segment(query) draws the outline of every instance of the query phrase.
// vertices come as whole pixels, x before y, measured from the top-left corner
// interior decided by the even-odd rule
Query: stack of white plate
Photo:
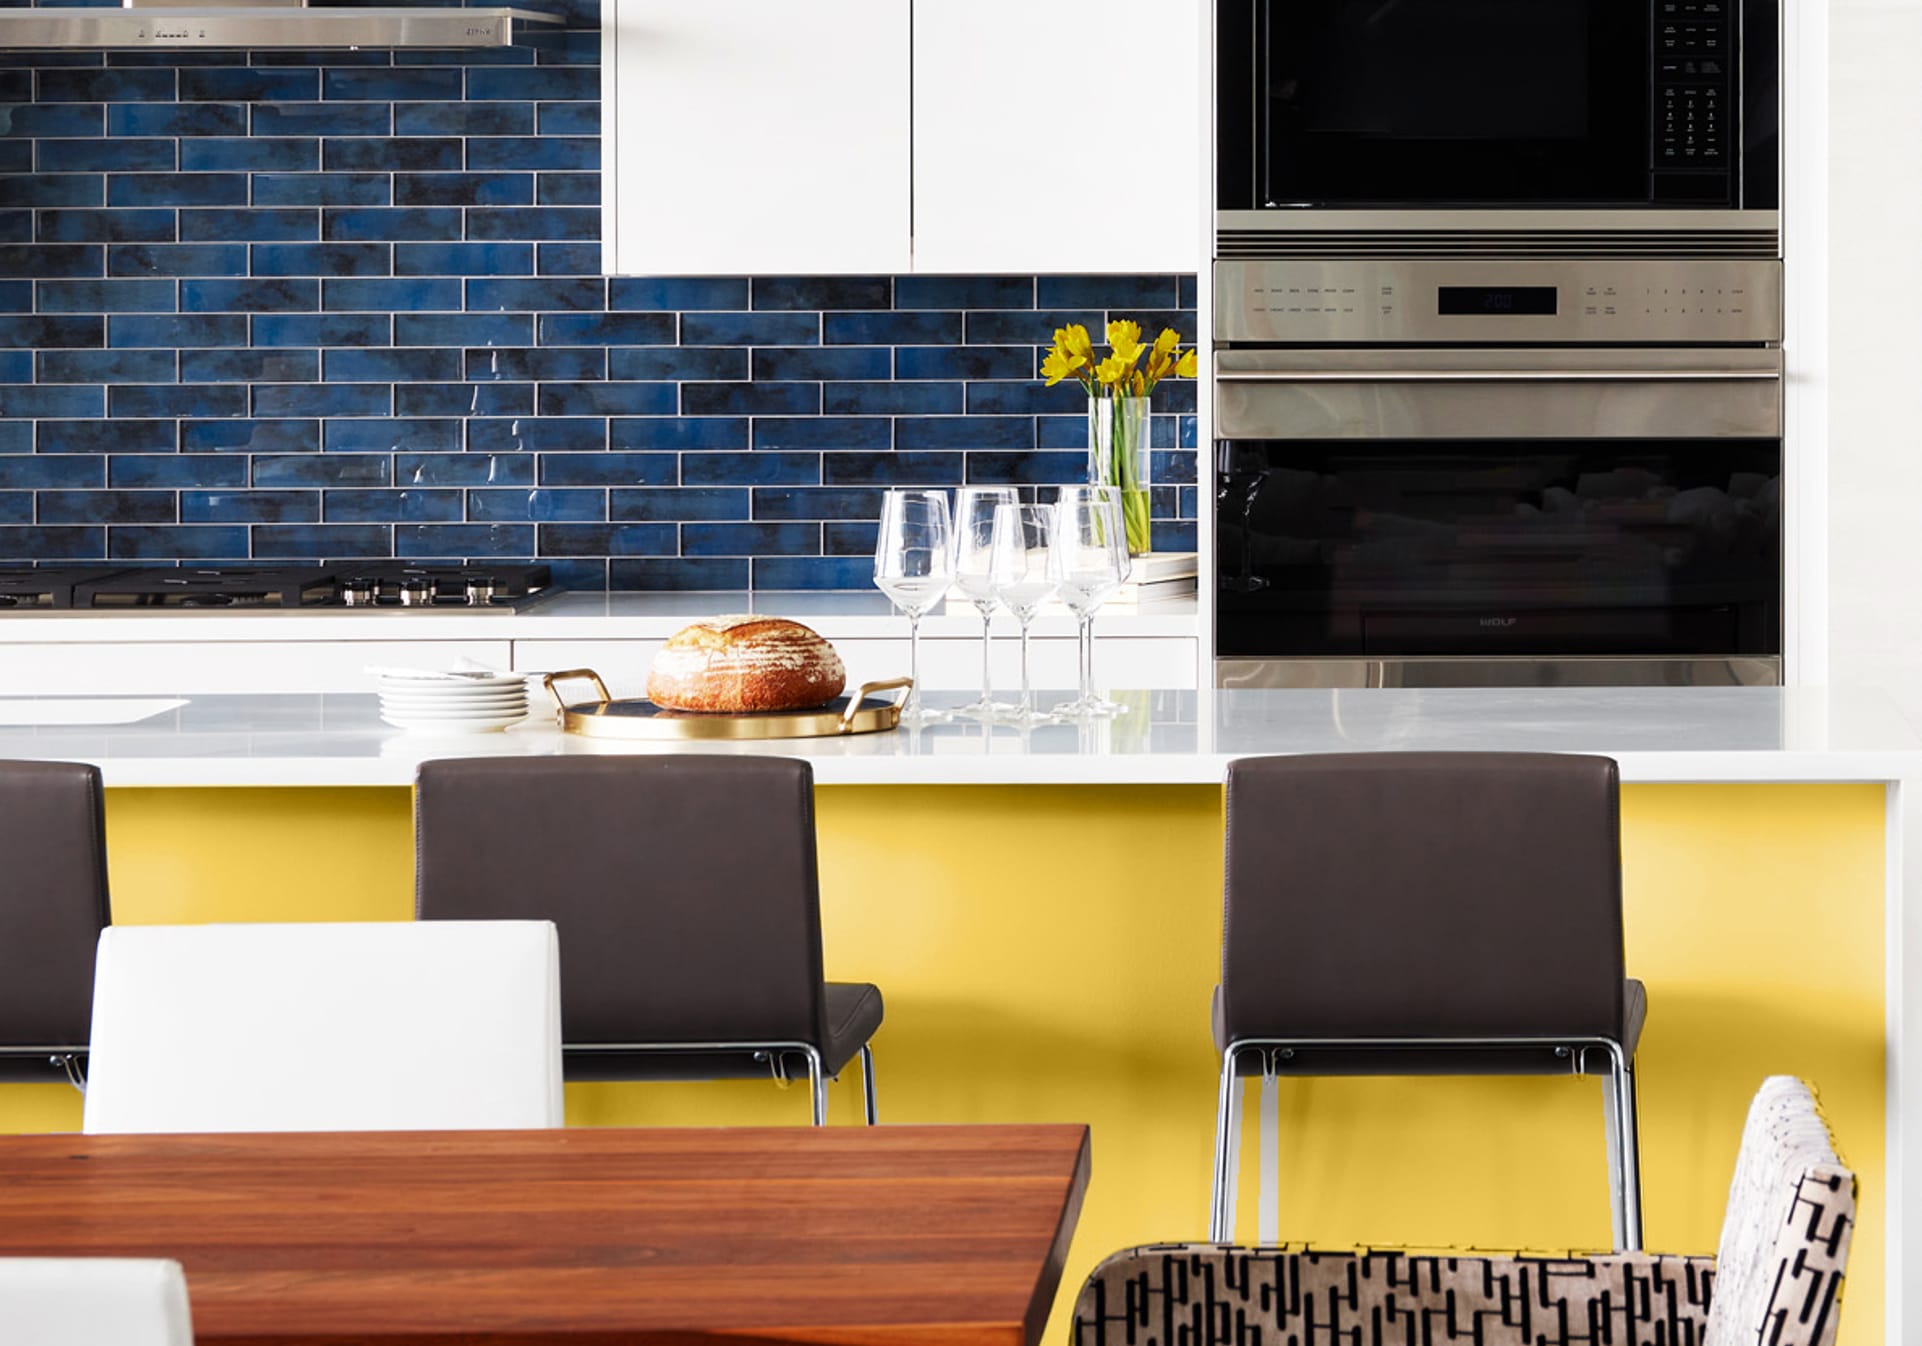
[[[388,724],[418,733],[459,734],[499,731],[525,718],[529,710],[525,678],[514,674],[454,674],[385,669],[379,675],[381,718]]]

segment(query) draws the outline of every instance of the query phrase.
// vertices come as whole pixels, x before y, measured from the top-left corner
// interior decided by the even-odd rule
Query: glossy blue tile
[[[265,103],[315,101],[320,95],[320,71],[316,69],[275,69],[257,66],[239,68],[183,69],[179,72],[179,98],[186,102]]]
[[[533,310],[598,310],[603,304],[605,285],[600,278],[540,278],[536,279],[471,279],[467,281],[467,306],[470,310],[482,312]]]
[[[185,351],[180,354],[179,378],[183,383],[272,382],[311,382],[319,377],[319,353],[315,350],[259,348],[255,349],[218,349]]]
[[[615,418],[609,422],[609,445],[611,449],[695,450],[747,449],[749,423],[744,417],[672,417]]]
[[[606,516],[607,506],[605,492],[595,489],[506,488],[470,490],[467,495],[467,517],[473,522],[545,522],[601,520]]]
[[[324,97],[329,100],[364,100],[380,102],[419,101],[428,100],[458,104],[463,98],[462,71],[456,68],[442,69],[411,68],[369,69],[333,68],[323,72]]]
[[[255,276],[302,276],[349,277],[385,276],[392,274],[391,245],[380,243],[283,243],[252,245],[251,266]]]
[[[1181,309],[1195,309],[1198,304],[1198,276],[1194,274],[1185,274],[1178,277],[1177,307]]]
[[[906,380],[939,379],[1030,379],[1037,374],[1039,358],[1033,346],[952,346],[920,347],[897,347],[894,352],[894,378]]]
[[[323,281],[321,303],[324,310],[355,310],[388,313],[403,313],[427,311],[459,311],[462,306],[462,286],[457,278],[331,278]]]
[[[0,454],[22,454],[31,453],[33,448],[34,423],[22,420],[0,421]]]
[[[113,173],[107,177],[107,204],[117,206],[239,206],[247,204],[247,177],[240,173],[153,172],[149,173]]]
[[[32,101],[47,103],[66,102],[96,103],[153,102],[171,101],[175,97],[176,73],[173,69],[60,69],[43,67],[39,73],[38,87]]]
[[[173,137],[243,135],[247,128],[247,107],[242,104],[153,102],[112,104],[106,108],[107,132],[114,136],[146,136]]]
[[[521,417],[499,418],[472,416],[459,423],[466,426],[466,449],[475,452],[506,453],[546,453],[558,451],[597,452],[608,447],[607,420],[596,417]]]
[[[83,313],[171,312],[177,309],[177,283],[170,279],[86,279],[82,280],[44,280],[36,282],[36,306],[41,313]]]
[[[442,486],[446,487],[528,485],[533,483],[538,459],[529,454],[453,453],[408,452],[396,454],[394,460],[395,483],[402,486]]]
[[[610,490],[609,518],[616,520],[659,521],[747,520],[751,509],[750,491],[743,488],[713,488],[627,487]]]
[[[30,312],[32,305],[32,285],[30,281],[22,280],[0,280],[0,313],[21,313]]]
[[[1085,413],[1087,396],[1079,387],[1065,382],[1050,389],[1041,382],[990,381],[970,383],[967,387],[966,410],[971,415],[1073,415],[1078,411]]]
[[[320,492],[310,490],[200,490],[182,490],[179,502],[180,521],[187,524],[313,522],[320,518]]]
[[[108,390],[109,413],[115,417],[202,417],[245,416],[248,411],[248,388],[239,385],[190,384],[116,385]]]
[[[821,316],[822,340],[828,344],[844,345],[921,345],[958,344],[962,334],[962,315],[957,312],[846,312],[826,313]]]
[[[251,414],[257,417],[350,416],[385,416],[394,414],[394,390],[386,384],[333,383],[329,384],[261,384],[253,386]]]
[[[751,308],[758,310],[833,310],[888,309],[891,303],[892,283],[889,277],[820,276],[814,277],[755,277],[751,283]]]
[[[609,308],[617,310],[666,311],[695,310],[744,310],[749,305],[749,281],[745,279],[676,277],[658,278],[618,277],[610,281]]]
[[[252,528],[253,555],[258,559],[347,558],[385,558],[395,555],[390,527],[383,524],[267,524]]]
[[[673,313],[644,313],[543,314],[539,321],[539,341],[541,345],[670,346],[676,341],[677,324]],[[617,279],[609,283],[617,287],[621,282]]]
[[[180,308],[187,312],[231,312],[278,313],[316,310],[318,303],[319,281],[311,279],[268,278],[240,280],[191,279],[180,281]],[[259,328],[256,323],[256,341]]]
[[[1197,465],[1196,456],[1191,452],[1165,452],[1157,451],[1150,454],[1151,480],[1159,483],[1192,484],[1196,481]]]
[[[34,212],[29,209],[0,210],[0,241],[11,243],[23,243],[31,241],[34,236]]]
[[[203,172],[264,171],[293,172],[311,171],[319,169],[320,141],[311,138],[265,137],[257,136],[246,138],[191,138],[180,141],[179,168],[185,171]],[[144,167],[148,165],[127,165],[131,167]]]
[[[1104,315],[1098,310],[1072,310],[1056,309],[1036,311],[971,311],[966,315],[965,336],[966,343],[991,345],[1048,344],[1055,330],[1074,324],[1086,326],[1098,342],[1105,328]]]
[[[255,346],[298,347],[388,345],[394,319],[382,313],[326,313],[311,314],[261,315],[252,319],[252,341]]]
[[[602,126],[599,103],[594,102],[546,102],[538,104],[538,130],[541,135],[600,135]],[[524,132],[504,131],[499,134],[516,134]]]
[[[529,314],[499,313],[415,314],[398,312],[394,319],[394,344],[463,347],[489,346],[522,347],[531,343],[535,323]]]
[[[893,442],[892,422],[882,418],[822,417],[756,419],[753,431],[753,446],[756,450],[777,449],[889,449]]]
[[[208,452],[239,455],[244,453],[277,454],[312,452],[320,448],[320,423],[315,420],[268,420],[229,419],[225,420],[186,420],[181,422],[181,453],[188,454]]]
[[[37,316],[0,316],[0,347],[68,348],[97,347],[104,344],[106,319],[99,316],[71,317],[41,315]]]
[[[1031,309],[1035,304],[1035,279],[1030,276],[949,276],[915,275],[895,278],[894,306],[900,310]]]
[[[898,415],[957,415],[964,410],[963,384],[927,381],[923,382],[863,382],[826,384],[823,391],[823,411],[829,415],[858,416]]]
[[[401,489],[389,488],[367,489],[350,488],[325,491],[324,496],[325,519],[331,523],[459,522],[464,516],[463,491],[453,489]]]
[[[223,525],[149,525],[132,524],[108,528],[108,557],[114,559],[147,560],[240,560],[250,556],[248,530],[245,526]]]
[[[479,240],[596,240],[600,237],[601,213],[599,209],[555,206],[473,208],[467,212],[466,228],[468,238]]]
[[[808,380],[831,379],[886,380],[891,374],[892,352],[886,347],[802,347],[798,348],[760,348],[753,352],[752,375],[757,380]]]
[[[229,243],[317,240],[320,235],[320,213],[318,209],[295,207],[257,208],[243,211],[187,209],[179,212],[179,234],[182,241],[207,241]]]
[[[261,137],[384,136],[396,133],[393,109],[381,103],[326,102],[310,103],[280,102],[255,104],[251,109],[251,135]],[[403,129],[399,134],[411,134]]]
[[[326,421],[323,446],[328,452],[374,452],[407,450],[427,453],[456,452],[462,448],[462,421],[455,419],[404,419],[343,418]]]
[[[608,377],[619,379],[657,380],[746,380],[749,375],[749,351],[745,348],[715,347],[636,346],[608,349]]]
[[[952,417],[904,417],[895,422],[895,446],[901,450],[946,449],[1026,449],[1035,446],[1034,423],[1031,417],[997,416],[956,416]]]
[[[402,524],[395,527],[395,555],[401,557],[527,557],[535,552],[535,527],[530,524]]]
[[[688,415],[814,415],[822,410],[822,385],[810,382],[792,383],[690,383],[681,384],[681,409]]]
[[[820,454],[795,452],[691,452],[681,456],[681,483],[690,486],[810,485],[822,481],[822,459]]]
[[[253,486],[262,487],[384,486],[389,484],[391,456],[384,454],[332,454],[311,453],[298,455],[261,455],[253,459]]]
[[[0,455],[0,487],[19,489],[99,488],[104,483],[106,458],[98,455]],[[18,556],[17,551],[1,553]]]
[[[666,453],[597,452],[593,453],[544,453],[540,455],[539,479],[543,486],[674,486],[678,479],[678,461],[674,455]]]
[[[427,347],[400,347],[394,348],[331,349],[325,352],[322,378],[329,383],[361,383],[444,382],[462,378],[462,354],[456,350]]]
[[[752,515],[756,520],[875,520],[879,518],[884,491],[871,487],[822,487],[818,488],[764,487],[753,490]]]
[[[327,172],[417,172],[456,171],[462,168],[462,140],[451,138],[425,137],[332,138],[323,142],[322,165]]]
[[[48,139],[39,141],[36,150],[37,165],[41,171],[75,172],[166,171],[185,166],[177,163],[176,140],[154,138],[95,138],[85,139]]]
[[[247,247],[241,244],[126,244],[108,246],[107,269],[110,277],[131,277],[244,276],[248,266]]]
[[[543,172],[538,175],[537,201],[543,205],[572,206],[598,205],[601,201],[600,175],[595,172]]]
[[[145,487],[171,489],[198,488],[242,489],[248,485],[249,464],[243,456],[200,453],[145,454],[121,450],[114,453],[108,461],[108,486],[122,488]]]
[[[534,174],[524,172],[451,172],[396,174],[393,194],[397,204],[423,206],[525,205],[534,202]],[[432,224],[432,229],[417,228],[411,233],[389,235],[396,238],[431,239],[459,239],[463,220],[458,211],[419,212],[418,218],[422,225]]]
[[[106,320],[107,344],[116,347],[143,347],[176,348],[226,346],[244,346],[248,339],[248,320],[244,315],[196,316],[167,314],[163,315],[114,315]],[[54,343],[40,341],[32,344],[45,345]]]
[[[686,312],[681,318],[681,342],[691,346],[808,346],[819,343],[821,318],[813,313],[758,312]]]
[[[1047,485],[1078,481],[1085,478],[1087,458],[1085,450],[1078,453],[1070,451],[1005,452],[1001,451],[970,452],[966,457],[966,481],[971,484]]]
[[[254,207],[273,206],[382,205],[391,199],[391,176],[385,173],[308,173],[304,174],[256,174],[252,181]]]
[[[534,414],[534,385],[526,383],[486,382],[466,384],[405,384],[395,386],[395,413],[404,416],[530,416]]]
[[[36,515],[38,523],[47,524],[172,523],[177,521],[176,497],[172,491],[69,490],[45,490],[37,493]]]
[[[550,67],[529,70],[472,68],[467,77],[466,96],[478,100],[511,100],[516,99],[597,101],[600,97],[600,73],[598,68]]]
[[[467,166],[472,169],[593,170],[600,166],[600,140],[594,136],[571,137],[543,136],[472,137],[466,143]]]
[[[35,381],[35,353],[27,350],[10,350],[0,349],[0,383],[30,383]],[[96,352],[54,352],[42,354],[42,358],[64,358],[77,354],[92,354]]]
[[[104,248],[97,245],[0,244],[0,275],[28,277],[96,277],[104,274],[105,260]]]
[[[598,347],[558,347],[468,349],[465,359],[465,377],[470,380],[499,379],[521,379],[578,381],[608,378],[608,351]]]
[[[394,134],[407,136],[531,136],[535,130],[535,104],[527,102],[443,102],[401,103],[393,108]],[[543,126],[542,134],[569,134],[566,127],[550,132]]]
[[[98,559],[105,556],[105,529],[97,527],[18,527],[0,529],[0,555],[23,561]]]
[[[543,524],[538,531],[539,552],[542,556],[571,555],[614,557],[639,556],[675,556],[677,549],[677,527],[671,523],[632,522],[608,523]]]
[[[171,381],[176,378],[177,357],[174,351],[157,349],[82,349],[42,351],[30,358],[36,367],[35,379],[39,384],[154,383]]]
[[[33,174],[0,164],[0,207],[98,207],[105,203],[105,177],[100,174],[78,173],[51,173]],[[25,147],[28,142],[14,142]]]
[[[964,471],[964,455],[958,452],[881,452],[845,451],[822,454],[822,481],[829,485],[946,486],[961,482]]]
[[[543,558],[542,563],[548,566],[554,587],[565,592],[598,592],[608,589],[607,576],[608,561],[603,558]]]
[[[119,420],[97,419],[65,420],[48,419],[39,421],[36,428],[36,447],[39,454],[171,453],[177,447],[174,422],[167,420]]]
[[[31,524],[34,518],[35,493],[27,491],[0,492],[0,524]]]
[[[106,389],[98,386],[66,385],[0,385],[0,417],[85,417],[104,416],[107,411]]]
[[[1115,312],[1115,317],[1134,317],[1132,310],[1176,307],[1178,303],[1176,275],[1084,275],[1040,276],[1035,281],[1036,303],[1042,308],[1126,310],[1130,312]]]
[[[530,275],[533,270],[533,248],[524,244],[476,243],[396,243],[394,259],[396,274],[436,276],[503,276]]]
[[[871,520],[862,522],[827,522],[822,527],[822,553],[829,556],[862,556],[871,564],[877,548],[879,524]]]
[[[28,103],[0,106],[0,136],[11,138],[78,137],[99,137],[104,133],[105,119],[103,106],[99,104],[45,102],[38,104]]]
[[[867,591],[872,589],[873,563],[871,556],[861,557],[778,557],[756,558],[752,566],[752,584],[757,589],[767,591],[792,590],[852,590]]]
[[[538,272],[542,275],[598,275],[601,271],[601,245],[597,242],[575,242],[571,243],[541,243],[536,246]]]
[[[677,410],[677,388],[674,384],[627,382],[584,382],[580,383],[545,383],[540,386],[538,406],[542,416],[672,416]]]

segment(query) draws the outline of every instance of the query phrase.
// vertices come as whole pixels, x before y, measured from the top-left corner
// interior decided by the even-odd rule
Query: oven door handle
[[[1641,382],[1693,381],[1774,381],[1782,378],[1781,370],[1765,368],[1670,368],[1651,367],[1634,369],[1553,369],[1531,368],[1491,369],[1309,369],[1277,370],[1217,369],[1215,377],[1218,382],[1275,383],[1330,382],[1506,382],[1523,381],[1558,382],[1634,381]]]

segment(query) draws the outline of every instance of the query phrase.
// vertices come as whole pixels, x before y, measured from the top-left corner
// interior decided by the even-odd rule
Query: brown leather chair
[[[1618,1251],[1641,1248],[1640,1192],[1633,1059],[1646,1011],[1646,993],[1624,973],[1617,765],[1608,758],[1550,753],[1376,753],[1250,758],[1232,763],[1228,773],[1222,981],[1214,996],[1214,1036],[1223,1057],[1210,1237],[1232,1239],[1242,1077],[1254,1075],[1545,1074],[1598,1073],[1602,1076],[1614,1231]]]
[[[82,1088],[89,1038],[96,943],[110,919],[101,774],[95,765],[62,762],[0,761],[0,912],[0,1079],[9,1082],[71,1082]]]
[[[876,986],[823,981],[811,767],[797,759],[678,755],[434,760],[421,764],[416,793],[417,913],[423,919],[552,919],[560,932],[563,1055],[568,1079],[697,1079],[808,1075],[815,1125],[825,1122],[826,1086],[857,1053],[862,1061],[866,1120],[876,1120],[871,1037],[883,1020],[883,1000]]]

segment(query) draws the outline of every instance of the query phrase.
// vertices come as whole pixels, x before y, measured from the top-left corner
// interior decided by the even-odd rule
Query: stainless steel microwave
[[[1780,207],[1780,18],[1777,0],[1217,0],[1215,77],[1218,210],[1227,213],[1317,210],[1739,211],[1774,212]]]

